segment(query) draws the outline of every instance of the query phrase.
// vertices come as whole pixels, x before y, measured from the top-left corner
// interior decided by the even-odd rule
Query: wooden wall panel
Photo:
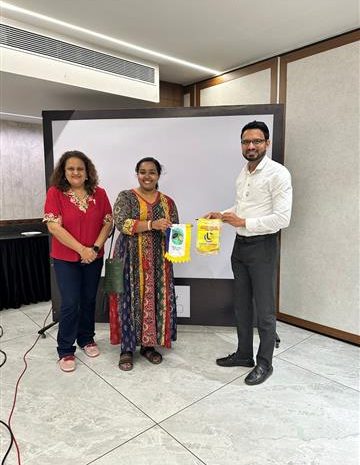
[[[286,109],[285,154],[285,163],[292,174],[294,189],[294,200],[292,222],[289,228],[282,233],[280,276],[280,308],[279,319],[353,343],[360,344],[359,303],[359,101],[359,75],[360,35],[357,31],[281,56],[281,71],[280,94]]]
[[[207,104],[202,102],[202,91],[205,89],[215,88],[214,86],[226,87],[226,84],[232,84],[234,95],[234,101],[229,100],[229,94],[225,101],[221,102],[221,95],[218,99],[219,105],[226,104],[254,104],[260,104],[277,103],[277,72],[278,68],[277,64],[278,60],[276,57],[272,59],[263,61],[225,74],[196,84],[196,105],[202,105]],[[243,94],[247,101],[240,101],[236,95],[236,87],[241,88],[243,82],[251,83],[258,74],[266,76],[257,92],[256,87],[249,85],[249,91],[250,95],[246,96]],[[269,89],[263,89],[264,83]]]

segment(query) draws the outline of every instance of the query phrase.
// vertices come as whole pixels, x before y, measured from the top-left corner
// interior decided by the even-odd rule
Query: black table
[[[49,251],[49,237],[46,231],[46,226],[33,224],[31,225],[18,225],[5,228],[0,228],[0,310],[10,308],[18,308],[23,305],[45,301],[49,301],[51,297]],[[40,231],[40,234],[24,236],[20,233],[30,231]]]

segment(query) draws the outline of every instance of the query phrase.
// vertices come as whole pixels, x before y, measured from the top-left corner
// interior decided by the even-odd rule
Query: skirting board
[[[360,346],[360,336],[355,334],[350,333],[330,327],[313,322],[309,321],[280,312],[277,312],[277,320],[305,329],[324,335]]]

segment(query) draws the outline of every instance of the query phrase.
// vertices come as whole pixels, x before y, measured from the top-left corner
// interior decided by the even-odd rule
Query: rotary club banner
[[[166,249],[165,258],[170,261],[174,263],[180,263],[190,261],[191,233],[192,224],[173,224],[172,227],[167,230],[166,241]]]
[[[197,235],[196,250],[201,254],[217,254],[220,250],[220,237],[222,222],[220,219],[212,219],[200,218],[197,222]]]

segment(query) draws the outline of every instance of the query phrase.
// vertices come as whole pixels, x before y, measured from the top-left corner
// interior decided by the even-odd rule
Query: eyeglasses
[[[242,145],[248,146],[252,143],[253,145],[257,146],[265,142],[266,139],[254,139],[252,140],[242,139],[241,142]]]

